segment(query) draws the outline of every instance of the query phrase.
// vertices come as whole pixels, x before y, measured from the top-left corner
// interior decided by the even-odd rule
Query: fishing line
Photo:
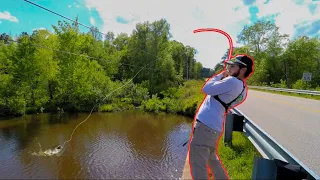
[[[39,153],[32,153],[33,155],[42,156],[51,156],[56,154],[57,155],[61,155],[62,151],[63,150],[64,150],[65,145],[71,141],[74,133],[77,128],[82,124],[88,120],[88,119],[91,115],[94,109],[99,103],[98,103],[94,105],[94,106],[91,110],[87,118],[81,122],[76,126],[71,134],[70,139],[64,142],[63,145],[59,145],[57,146],[53,149],[47,149],[46,151],[42,151],[42,149],[40,143],[38,143],[40,147],[40,149]],[[156,61],[158,61],[157,57],[156,60],[150,62],[141,68],[128,82],[121,86],[105,96],[102,100],[102,102],[108,97],[115,92],[120,89],[129,84],[142,70],[152,63]]]
[[[88,120],[88,119],[91,115],[94,109],[99,103],[98,103],[94,105],[94,106],[91,110],[87,118],[81,122],[76,126],[71,134],[70,139],[64,142],[63,145],[59,145],[52,149],[48,149],[44,151],[42,151],[42,147],[37,137],[36,140],[37,140],[39,147],[39,152],[37,153],[35,152],[31,153],[32,155],[39,156],[51,156],[56,154],[57,155],[61,155],[62,151],[66,144],[67,143],[71,141],[74,133],[77,128],[82,124]],[[154,62],[158,61],[159,60],[157,56],[156,60],[150,62],[141,68],[128,82],[121,86],[105,96],[102,100],[102,102],[108,97],[115,92],[120,89],[127,85],[144,69],[149,65]],[[38,46],[38,47],[47,49],[60,52],[69,54],[73,55],[82,56],[89,58],[93,58],[94,57],[86,56],[83,55],[65,51],[63,51],[51,48],[45,46],[32,44],[28,43],[28,48],[29,46],[29,45]],[[7,40],[14,42],[19,43],[18,41],[12,40]],[[27,53],[29,56],[29,49],[27,49]],[[98,59],[96,58],[94,58],[94,59]],[[138,66],[133,66],[136,67]]]
[[[50,156],[56,154],[60,154],[67,143],[69,143],[72,139],[74,133],[77,128],[82,124],[88,120],[88,119],[91,115],[94,109],[99,103],[97,103],[91,110],[87,118],[81,122],[76,126],[71,134],[70,139],[64,142],[63,145],[60,145],[56,146],[53,150],[49,149],[45,151],[42,151],[40,143],[40,149],[39,153],[33,153],[33,155],[44,156]],[[105,96],[102,101],[103,101],[109,96],[115,92],[119,89],[125,86],[131,82],[142,70],[150,64],[156,61],[158,60],[156,60],[154,61],[152,61],[143,67],[135,74],[133,78],[131,78],[129,82],[128,82],[122,86],[121,86]]]
[[[156,60],[154,61],[152,61],[139,70],[138,73],[137,72],[133,78],[131,78],[131,80],[129,82],[122,86],[116,89],[109,94],[105,96],[105,97],[102,101],[106,100],[104,99],[106,98],[119,89],[130,83],[144,68],[153,62],[158,61]],[[72,139],[72,137],[74,133],[78,126],[79,126],[87,120],[92,113],[93,109],[100,103],[97,103],[92,109],[88,117],[83,121],[76,126],[71,135],[70,139],[64,142],[62,147],[64,147],[66,143],[70,142]]]
[[[92,109],[89,115],[85,120],[78,124],[74,130],[73,131],[69,140],[65,141],[63,144],[63,146],[60,145],[55,148],[52,150],[48,149],[50,150],[45,151],[44,155],[49,155],[57,154],[62,151],[62,150],[66,144],[72,140],[72,136],[77,128],[78,127],[88,119],[92,113],[93,109],[95,108],[98,103],[92,108]],[[101,34],[106,35],[106,34],[92,28],[88,26],[77,21],[75,21],[67,17],[53,11],[39,5],[28,0],[24,0],[24,1],[29,3],[40,8],[50,12],[56,15],[66,19],[75,23],[78,25],[79,24],[93,31],[95,31]],[[132,81],[132,79],[136,77],[143,69],[153,62],[157,61],[158,59],[158,57],[145,51],[141,49],[138,50],[146,53],[155,57],[156,57],[156,61],[152,61],[139,70],[139,72],[126,84],[115,90],[106,96],[103,100],[103,101],[114,92],[123,87]]]

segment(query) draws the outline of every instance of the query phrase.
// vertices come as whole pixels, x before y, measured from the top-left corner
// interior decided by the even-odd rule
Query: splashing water
[[[30,155],[37,156],[52,156],[54,155],[59,156],[64,152],[62,151],[64,146],[58,145],[53,148],[50,148],[44,151],[42,149],[40,142],[39,143],[38,138],[36,138],[37,142],[38,140],[39,150],[38,152],[34,151],[35,152],[28,152],[32,154]]]

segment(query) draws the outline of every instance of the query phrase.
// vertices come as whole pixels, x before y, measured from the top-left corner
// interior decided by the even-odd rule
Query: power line
[[[25,1],[40,8],[41,8],[54,14],[61,17],[73,22],[77,24],[79,24],[85,27],[90,29],[91,30],[98,32],[104,35],[106,34],[100,32],[100,31],[95,30],[88,26],[79,22],[73,20],[65,16],[55,12],[39,5],[28,0],[23,0]]]
[[[89,29],[97,32],[101,34],[106,36],[106,34],[101,32],[97,30],[95,30],[84,24],[77,21],[75,21],[65,16],[53,11],[39,5],[28,0],[23,0],[25,1],[40,8],[41,8],[54,14],[64,18],[68,20],[81,25]],[[159,59],[156,55],[149,53],[148,52],[138,48],[138,51],[143,52],[152,56],[156,58],[155,62],[156,60],[157,62],[160,58]],[[179,64],[174,62],[175,65],[182,66]]]
[[[88,26],[84,24],[77,21],[75,21],[65,16],[51,10],[49,10],[49,9],[39,5],[28,0],[23,0],[31,4],[43,9],[52,13],[68,20],[73,22],[77,24],[79,24],[89,29],[97,32],[101,34],[106,36],[107,34],[104,33],[97,30],[95,30]]]
[[[55,12],[39,5],[28,0],[23,0],[25,1],[40,8],[41,8],[54,14],[64,18],[68,20],[81,25],[85,27],[90,29],[91,30],[95,31],[101,34],[106,36],[107,34],[101,32],[97,30],[95,30],[84,24],[73,20],[65,16]],[[156,58],[157,59],[159,58],[153,54],[147,52],[141,49],[138,49],[138,50],[148,54]],[[175,64],[180,66],[180,64],[175,63]]]

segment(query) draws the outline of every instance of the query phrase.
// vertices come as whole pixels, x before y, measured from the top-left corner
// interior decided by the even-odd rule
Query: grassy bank
[[[227,171],[228,175],[230,179],[251,179],[252,177],[252,173],[254,162],[254,157],[262,157],[260,154],[246,137],[240,132],[234,132],[233,135],[232,145],[225,145],[223,141],[223,137],[222,136],[219,142],[218,153],[223,164]],[[210,175],[211,179],[213,179],[211,173]]]
[[[168,90],[160,92],[159,94],[154,94],[148,97],[147,96],[142,100],[138,103],[134,104],[133,102],[133,98],[128,97],[115,99],[112,103],[103,105],[99,107],[99,111],[104,112],[111,112],[130,109],[138,108],[146,112],[154,113],[158,113],[162,112],[182,115],[186,116],[193,117],[198,107],[201,103],[204,97],[204,96],[201,92],[201,88],[204,82],[203,80],[191,80],[186,82],[183,84],[176,88],[169,88]]]
[[[222,162],[228,173],[230,179],[251,179],[254,162],[254,157],[256,156],[261,157],[260,153],[258,152],[249,140],[243,133],[239,132],[233,132],[233,136],[232,145],[230,146],[224,144],[223,141],[223,136],[220,140],[218,149],[218,153]]]
[[[294,93],[282,92],[270,90],[265,90],[261,89],[253,88],[250,87],[249,89],[258,91],[271,93],[284,95],[298,97],[305,98],[309,99],[320,100],[320,96],[309,95],[305,94],[300,94]]]

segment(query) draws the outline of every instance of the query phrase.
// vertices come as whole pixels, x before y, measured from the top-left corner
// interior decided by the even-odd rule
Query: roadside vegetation
[[[172,39],[169,22],[161,18],[161,21],[138,23],[130,36],[122,32],[116,36],[110,31],[103,38],[94,26],[90,32],[81,32],[77,23],[59,22],[53,26],[54,32],[43,30],[35,30],[29,35],[26,31],[14,37],[4,33],[0,34],[0,116],[13,115],[18,116],[26,114],[49,112],[67,112],[91,111],[92,107],[98,103],[94,111],[102,111],[107,112],[138,108],[148,112],[156,112],[177,113],[183,115],[192,116],[204,97],[200,90],[205,78],[208,78],[222,70],[223,66],[219,63],[212,69],[204,67],[195,58],[196,50]],[[255,59],[254,73],[248,81],[248,85],[261,85],[301,89],[319,90],[320,72],[319,50],[320,42],[319,38],[297,37],[292,40],[288,40],[288,35],[280,34],[277,27],[269,22],[260,21],[251,26],[246,26],[238,36],[238,42],[246,45],[234,48],[233,54],[246,53]],[[303,72],[312,72],[312,82],[301,82]],[[144,70],[140,69],[150,63]],[[221,59],[226,59],[227,53]]]
[[[303,36],[298,36],[293,39],[289,39],[289,34],[282,34],[278,31],[278,27],[274,24],[268,21],[259,21],[251,26],[245,26],[238,36],[236,42],[244,44],[243,46],[234,48],[233,55],[238,54],[249,54],[254,60],[254,73],[248,80],[248,84],[254,86],[269,86],[273,87],[312,90],[320,90],[320,40],[318,36],[313,37]],[[302,81],[303,73],[305,72],[312,73],[312,80],[309,82]],[[224,67],[218,63],[214,69],[216,74]],[[227,51],[222,59],[227,57]]]
[[[243,133],[239,132],[233,132],[233,134],[232,145],[225,145],[223,142],[223,138],[222,136],[219,143],[218,152],[219,156],[222,162],[228,173],[230,179],[252,179],[252,175],[254,163],[254,157],[262,157],[260,154],[249,140]]]
[[[0,35],[0,115],[19,115],[47,112],[68,111],[74,112],[85,111],[90,111],[95,104],[101,104],[94,111],[116,111],[145,105],[146,109],[153,108],[160,111],[163,107],[144,102],[150,98],[156,100],[155,94],[173,87],[177,87],[187,80],[209,77],[212,70],[205,68],[198,62],[194,58],[196,50],[172,39],[169,30],[169,25],[164,19],[152,23],[148,22],[137,24],[131,36],[121,32],[116,38],[113,32],[108,32],[104,38],[94,28],[88,32],[81,32],[77,23],[59,22],[53,26],[54,32],[43,30],[36,30],[29,34],[23,31],[20,35],[13,37],[4,33]],[[147,67],[141,70],[148,63]]]

